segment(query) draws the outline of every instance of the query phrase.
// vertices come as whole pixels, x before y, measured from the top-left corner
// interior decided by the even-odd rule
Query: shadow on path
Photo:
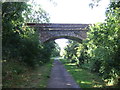
[[[50,78],[48,82],[47,88],[80,88],[76,83],[72,77],[67,71],[59,60],[57,59],[58,60],[54,60],[53,67],[51,73]]]

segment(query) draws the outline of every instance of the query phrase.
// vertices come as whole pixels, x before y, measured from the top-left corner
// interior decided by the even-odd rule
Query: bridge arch
[[[76,37],[70,36],[56,36],[58,37],[54,37],[47,39],[48,40],[44,41],[44,43],[47,42],[52,41],[58,39],[67,39],[74,40],[80,43],[82,43],[82,39]]]
[[[62,24],[48,23],[38,24],[40,23],[27,23],[28,26],[35,27],[37,30],[39,34],[39,38],[42,43],[43,41],[43,43],[48,41],[57,39],[62,38],[64,38],[79,41],[77,42],[82,42],[80,41],[86,39],[87,35],[87,31],[89,30],[89,25],[91,24]]]

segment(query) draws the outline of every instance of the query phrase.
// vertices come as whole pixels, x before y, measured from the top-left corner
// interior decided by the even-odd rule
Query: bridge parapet
[[[89,25],[91,24],[60,24],[46,23],[41,24],[35,23],[27,23],[27,25],[32,27],[37,28],[39,34],[40,40],[41,42],[45,42],[49,40],[53,40],[59,38],[77,38],[77,40],[81,40],[80,41],[86,38],[87,36],[87,34],[86,34],[89,29]]]

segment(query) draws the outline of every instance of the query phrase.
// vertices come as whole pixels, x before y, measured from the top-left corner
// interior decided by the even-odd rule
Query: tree
[[[8,60],[13,59],[21,61],[25,63],[29,66],[34,66],[37,64],[42,64],[48,61],[49,61],[51,55],[54,48],[54,43],[50,43],[44,44],[39,43],[39,39],[38,35],[36,31],[36,29],[33,29],[26,26],[25,25],[26,22],[35,22],[39,23],[43,22],[45,23],[49,22],[49,19],[45,11],[41,9],[41,7],[40,6],[38,10],[34,10],[31,5],[26,4],[28,3],[22,2],[6,2],[2,3],[2,12],[3,34],[3,38],[2,36],[3,42],[3,61],[4,59]],[[35,18],[34,15],[32,14],[36,14]]]
[[[76,62],[78,66],[81,66],[81,68],[85,61],[84,53],[85,53],[83,44],[81,43],[79,43],[75,41],[69,40],[69,43],[65,49],[65,56],[63,57],[65,57],[69,60],[71,61],[69,62]]]
[[[120,72],[120,52],[119,54],[120,46],[120,41],[119,43],[120,37],[120,24],[119,26],[120,20],[120,2],[115,3],[114,1],[113,4],[112,2],[106,12],[107,19],[106,19],[104,23],[99,23],[92,26],[91,27],[89,32],[88,33],[88,37],[86,41],[87,49],[88,47],[87,54],[88,58],[89,56],[89,62],[91,62],[92,66],[92,68],[91,66],[92,71],[96,72],[103,76],[104,79],[112,80],[119,80]],[[118,82],[120,81],[116,81]]]
[[[21,30],[22,24],[24,20],[22,16],[22,13],[25,9],[26,11],[27,5],[27,4],[23,2],[18,3],[16,2],[12,3],[14,2],[5,2],[3,3],[2,4],[2,25],[3,29],[2,38],[3,43],[2,41],[3,46],[2,44],[3,48],[3,58],[8,56],[8,57],[12,57],[17,56],[14,54],[18,54],[17,52],[20,42],[20,33],[22,33],[22,28]]]

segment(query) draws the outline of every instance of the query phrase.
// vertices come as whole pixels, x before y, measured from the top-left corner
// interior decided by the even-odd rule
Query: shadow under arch
[[[49,40],[47,40],[42,43],[45,43],[56,40],[57,39],[62,39],[60,38],[68,39],[76,41],[80,43],[82,43],[83,40],[79,38],[71,36],[56,36],[58,37],[54,37],[47,39]]]

